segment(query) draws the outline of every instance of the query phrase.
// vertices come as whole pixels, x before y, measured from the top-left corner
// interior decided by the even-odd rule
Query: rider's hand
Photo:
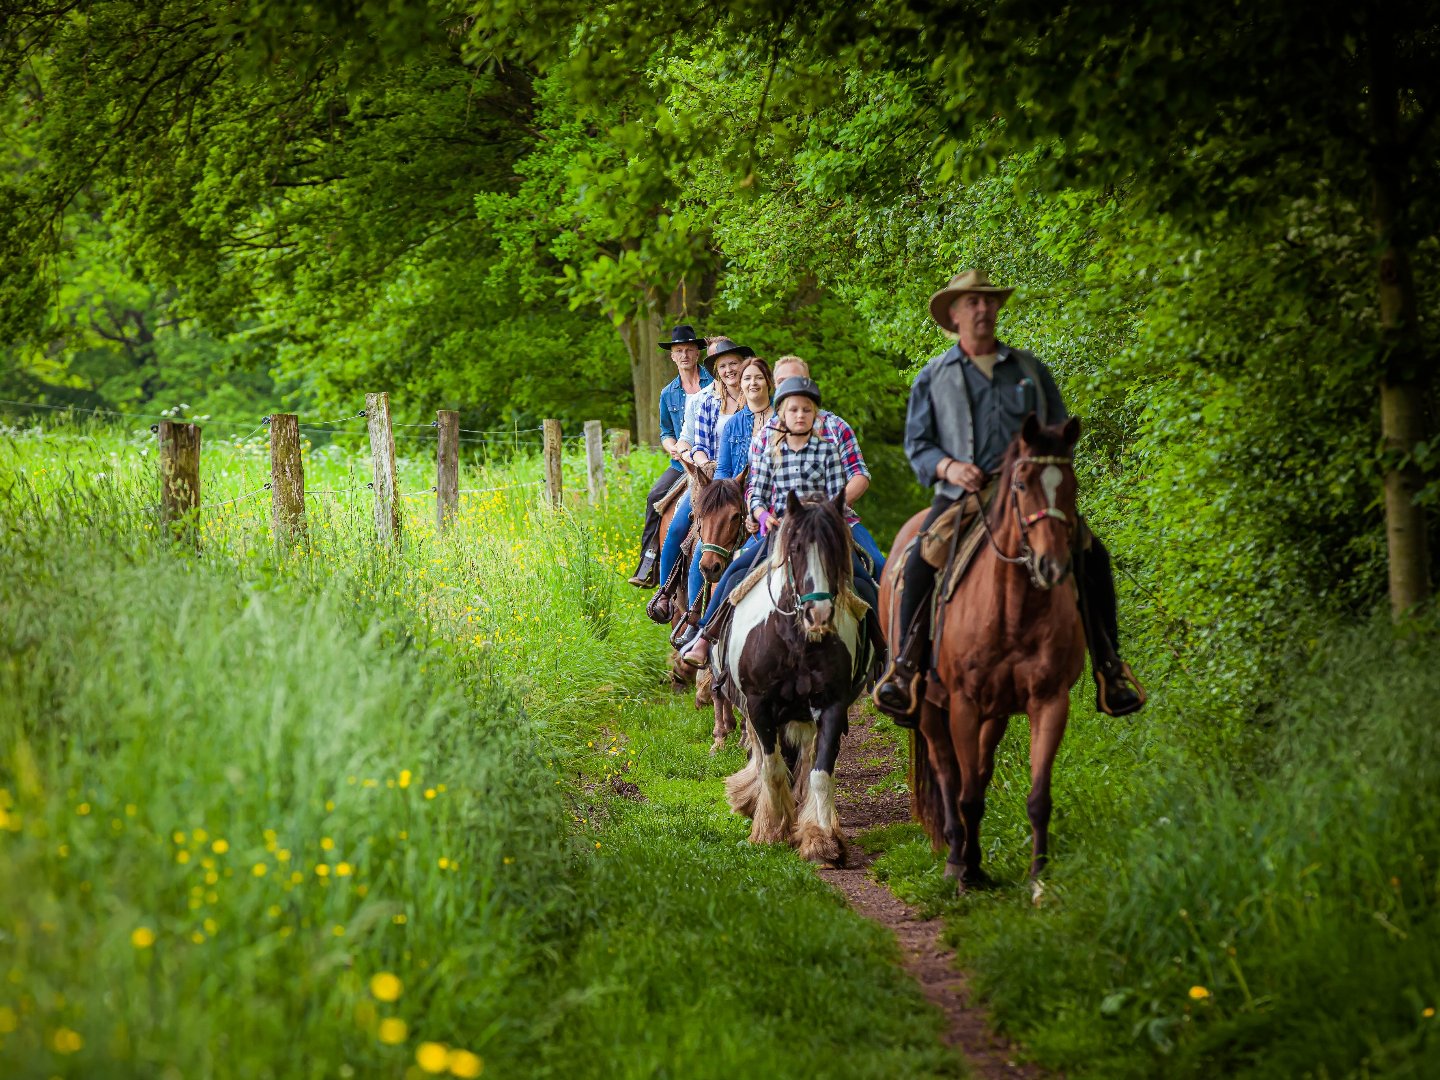
[[[946,470],[946,478],[948,482],[956,484],[968,492],[975,493],[981,490],[985,483],[986,473],[974,463],[953,461]]]
[[[747,516],[745,523],[746,528],[748,532],[753,535],[757,532],[759,527],[755,519]]]

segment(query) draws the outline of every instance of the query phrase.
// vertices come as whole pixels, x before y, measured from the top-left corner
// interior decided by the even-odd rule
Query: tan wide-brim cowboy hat
[[[974,292],[999,296],[1002,304],[1015,292],[1015,287],[1000,287],[993,285],[985,271],[968,269],[953,277],[945,288],[934,293],[930,299],[929,305],[932,318],[943,329],[953,334],[957,330],[949,310],[955,299],[966,293]]]

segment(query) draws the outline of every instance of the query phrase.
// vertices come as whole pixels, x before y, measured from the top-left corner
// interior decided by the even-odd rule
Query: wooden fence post
[[[609,438],[611,451],[617,470],[624,472],[628,471],[629,465],[628,459],[630,451],[630,433],[628,429],[609,429],[607,433]]]
[[[286,548],[307,538],[304,496],[304,474],[298,418],[295,414],[274,414],[269,416],[272,508],[272,531],[277,543]]]
[[[605,497],[604,459],[602,439],[602,426],[600,420],[591,420],[584,423],[584,439],[586,459],[589,503],[593,506],[599,504]]]
[[[560,422],[555,419],[543,419],[543,450],[546,496],[552,509],[559,509],[563,505],[562,474],[562,434]]]
[[[459,461],[459,415],[457,411],[442,410],[437,412],[437,529],[442,534],[448,532],[458,513]]]
[[[199,547],[200,463],[201,428],[196,424],[162,419],[156,427],[159,439],[159,453],[161,477],[161,527],[168,527],[175,540],[187,540]]]
[[[366,398],[366,414],[372,457],[373,485],[375,496],[374,513],[378,539],[385,546],[398,546],[401,537],[400,496],[396,475],[395,449],[389,409],[388,393],[367,393]]]

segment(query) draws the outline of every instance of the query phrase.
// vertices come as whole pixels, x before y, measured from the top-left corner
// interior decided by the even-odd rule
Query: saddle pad
[[[737,605],[756,585],[767,577],[772,568],[768,557],[762,557],[755,564],[745,578],[734,587],[727,598],[727,602],[732,606]]]
[[[683,473],[677,473],[677,479],[665,495],[652,504],[656,512],[663,515],[681,496],[687,488],[689,478]]]

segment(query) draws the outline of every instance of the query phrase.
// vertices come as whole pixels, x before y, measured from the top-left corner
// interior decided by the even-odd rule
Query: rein
[[[1011,464],[1009,494],[1012,511],[1020,532],[1020,548],[1018,556],[1009,556],[1002,551],[990,526],[988,508],[982,505],[979,515],[987,538],[995,554],[1002,562],[1012,565],[1023,565],[1028,572],[1032,585],[1043,590],[1048,586],[1040,574],[1033,549],[1028,541],[1028,528],[1049,517],[1057,519],[1069,525],[1074,525],[1063,511],[1052,505],[1027,516],[1021,515],[1014,475],[1021,464],[1054,465],[1073,468],[1073,456],[1021,456]]]

